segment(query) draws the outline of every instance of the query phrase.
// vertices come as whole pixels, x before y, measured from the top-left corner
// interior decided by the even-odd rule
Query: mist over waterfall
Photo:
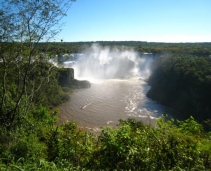
[[[128,78],[136,76],[145,79],[149,78],[150,72],[150,66],[153,60],[153,58],[146,55],[142,55],[132,50],[124,48],[120,49],[113,48],[111,49],[107,47],[102,47],[97,44],[93,44],[93,45],[85,50],[82,55],[78,56],[74,64],[71,63],[71,65],[67,62],[64,63],[65,67],[70,67],[74,68],[75,72],[75,79],[83,79],[90,80],[101,79]]]

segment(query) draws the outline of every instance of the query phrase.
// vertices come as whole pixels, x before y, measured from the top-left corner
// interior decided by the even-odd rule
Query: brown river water
[[[146,82],[136,77],[128,79],[116,79],[100,80],[94,82],[90,88],[82,89],[74,91],[70,96],[70,100],[59,107],[60,113],[60,119],[59,123],[61,124],[66,122],[72,120],[76,121],[79,125],[79,126],[87,129],[91,129],[95,131],[99,131],[103,126],[114,126],[118,124],[120,119],[134,118],[138,120],[141,120],[148,124],[153,124],[157,118],[166,113],[171,114],[171,110],[146,97],[146,94],[150,87]]]

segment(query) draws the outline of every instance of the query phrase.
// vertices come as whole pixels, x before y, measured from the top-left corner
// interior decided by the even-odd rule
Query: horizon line
[[[87,41],[66,41],[62,40],[64,41],[53,41],[51,42],[56,42],[71,43],[91,43],[106,42],[136,42],[151,43],[211,43],[211,41],[194,41],[196,42],[192,41],[187,41],[187,42],[185,41],[177,42],[157,41],[149,41],[133,40],[104,40],[90,41],[91,40]]]

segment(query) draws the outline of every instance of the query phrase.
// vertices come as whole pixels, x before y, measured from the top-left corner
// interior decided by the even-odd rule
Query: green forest
[[[211,110],[210,108],[211,104],[210,100],[211,90],[211,56],[195,56],[188,54],[172,54],[170,55],[161,55],[156,61],[153,65],[153,71],[148,81],[152,87],[150,91],[148,92],[148,96],[162,103],[175,109],[181,113],[181,117],[184,119],[188,118],[191,115],[199,121],[202,121],[211,118]]]
[[[71,170],[144,170],[154,171],[163,170],[193,170],[197,171],[206,170],[211,170],[211,113],[209,97],[211,93],[211,43],[159,43],[134,41],[88,42],[53,42],[53,38],[58,32],[57,28],[61,27],[59,22],[71,5],[73,1],[56,0],[52,1],[19,1],[9,0],[0,2],[0,133],[0,170],[4,171],[42,170],[46,171]],[[104,127],[99,134],[89,132],[79,127],[73,120],[61,125],[57,125],[59,112],[55,107],[65,102],[71,97],[71,92],[79,88],[89,87],[90,83],[86,81],[79,81],[74,79],[74,71],[70,69],[59,68],[48,62],[54,56],[66,53],[79,53],[96,42],[101,47],[124,49],[133,49],[141,54],[146,52],[153,53],[155,60],[152,66],[152,73],[147,82],[152,86],[147,96],[178,111],[182,120],[177,120],[164,115],[158,119],[156,125],[147,125],[134,119],[120,120],[116,127]]]

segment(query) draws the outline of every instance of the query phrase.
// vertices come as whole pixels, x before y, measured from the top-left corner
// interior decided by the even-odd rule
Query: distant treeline
[[[46,44],[44,43],[40,43],[39,46],[39,50],[43,52],[45,52],[47,48],[49,50],[48,51],[56,53],[80,53],[88,47],[92,46],[94,44],[98,44],[99,46],[112,48],[123,49],[133,49],[139,52],[150,52],[155,54],[168,53],[178,53],[189,54],[199,56],[207,56],[211,54],[211,42],[206,43],[163,43],[151,42],[131,41],[98,41],[96,42],[54,42]]]

